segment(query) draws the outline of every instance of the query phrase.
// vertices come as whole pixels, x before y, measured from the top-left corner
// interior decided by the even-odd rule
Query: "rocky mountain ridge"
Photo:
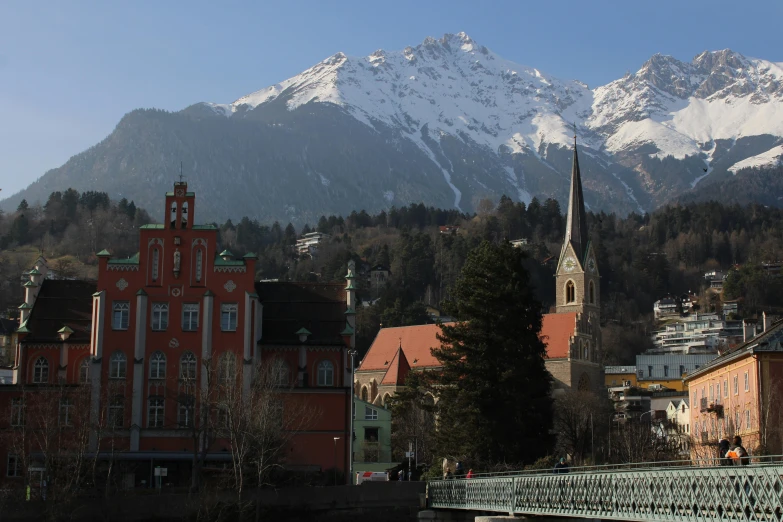
[[[176,113],[137,110],[125,116],[110,136],[1,204],[7,209],[23,197],[32,202],[65,187],[106,191],[152,208],[182,160],[191,186],[202,195],[199,205],[201,218],[217,220],[245,215],[261,219],[312,223],[319,215],[364,208],[369,211],[416,202],[471,211],[480,199],[507,195],[522,201],[553,196],[565,204],[575,123],[579,138],[586,202],[591,208],[625,212],[650,210],[702,184],[720,183],[744,167],[775,165],[783,154],[783,64],[745,57],[730,50],[702,53],[689,62],[655,54],[637,72],[592,90],[578,80],[565,81],[504,59],[460,32],[396,52],[377,51],[361,59],[338,53],[290,79],[242,97],[230,104],[200,103]]]

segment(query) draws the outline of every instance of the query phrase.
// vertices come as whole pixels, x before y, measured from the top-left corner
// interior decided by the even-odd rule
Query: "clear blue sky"
[[[290,77],[338,51],[361,57],[378,49],[397,50],[420,43],[425,37],[463,31],[501,56],[563,78],[579,79],[594,87],[638,69],[654,52],[689,60],[701,51],[730,48],[745,55],[783,62],[782,1],[659,0],[655,1],[430,0],[358,1],[295,0],[239,2],[225,1],[67,1],[1,0],[0,11],[0,197],[7,197],[108,135],[125,112],[139,107],[178,110],[198,101],[231,102],[238,97]]]

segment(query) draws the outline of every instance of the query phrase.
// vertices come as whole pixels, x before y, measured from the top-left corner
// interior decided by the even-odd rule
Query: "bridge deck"
[[[540,474],[429,481],[428,486],[428,503],[431,508],[474,510],[512,514],[522,514],[646,521],[768,521],[781,522],[783,518],[783,463],[765,465],[701,467],[615,471],[574,472],[566,474]]]

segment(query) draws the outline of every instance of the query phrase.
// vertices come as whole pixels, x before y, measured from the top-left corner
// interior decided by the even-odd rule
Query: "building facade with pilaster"
[[[291,469],[312,472],[336,471],[345,478],[348,465],[352,379],[349,349],[354,346],[355,308],[354,268],[350,263],[345,284],[255,283],[256,255],[251,252],[239,258],[227,250],[219,252],[217,227],[194,224],[197,201],[185,182],[177,182],[165,196],[164,223],[141,226],[138,254],[120,259],[105,250],[98,253],[98,281],[46,280],[48,268],[42,256],[29,273],[15,353],[14,384],[0,388],[0,406],[9,413],[8,427],[19,429],[30,423],[14,413],[18,401],[24,411],[29,393],[51,388],[66,398],[77,388],[86,392],[75,401],[61,398],[58,407],[98,428],[90,430],[89,451],[117,461],[123,487],[149,486],[155,482],[154,468],[167,468],[167,481],[173,485],[189,485],[194,453],[202,454],[207,468],[231,467],[232,446],[223,426],[229,414],[214,397],[230,383],[242,397],[251,397],[255,379],[264,365],[280,365],[274,384],[282,418],[287,423],[295,410],[306,413],[306,418],[297,420],[284,449],[283,465]],[[13,453],[20,450],[2,447],[7,466],[41,468],[41,464]],[[205,414],[216,427],[209,436]],[[32,447],[24,449],[32,456],[41,453]]]

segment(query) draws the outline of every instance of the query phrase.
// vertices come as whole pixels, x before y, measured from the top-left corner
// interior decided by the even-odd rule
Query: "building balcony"
[[[717,413],[720,417],[723,412],[723,406],[721,403],[719,398],[713,401],[710,401],[706,398],[701,398],[700,400],[699,409],[700,413]]]

